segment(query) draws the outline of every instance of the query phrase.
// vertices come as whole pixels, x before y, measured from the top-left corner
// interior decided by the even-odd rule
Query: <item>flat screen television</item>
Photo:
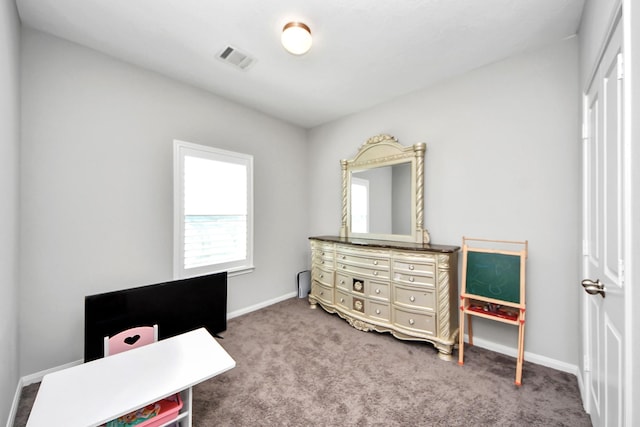
[[[88,296],[85,297],[84,362],[103,358],[104,337],[112,335],[132,327],[158,324],[159,339],[169,338],[204,326],[213,336],[226,329],[227,301],[227,272],[219,273],[172,281]]]

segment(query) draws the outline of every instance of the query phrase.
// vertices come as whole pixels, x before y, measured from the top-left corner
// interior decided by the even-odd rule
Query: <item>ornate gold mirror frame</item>
[[[399,144],[397,139],[391,135],[381,134],[370,138],[360,147],[355,157],[350,160],[341,160],[342,180],[342,221],[340,233],[340,237],[361,238],[384,240],[403,241],[419,243],[430,243],[429,233],[424,227],[424,158],[427,144],[419,143],[406,147]],[[375,232],[352,232],[352,206],[353,198],[352,191],[353,173],[359,174],[407,163],[410,169],[410,179],[406,183],[410,188],[408,214],[402,216],[410,221],[408,233],[396,234],[392,231]],[[392,199],[388,199],[390,205]]]

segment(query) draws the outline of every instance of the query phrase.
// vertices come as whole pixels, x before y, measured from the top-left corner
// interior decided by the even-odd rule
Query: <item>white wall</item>
[[[0,253],[0,420],[7,420],[18,380],[18,269],[18,165],[19,143],[19,35],[20,25],[14,0],[2,0],[0,6],[0,180]]]
[[[404,146],[426,141],[426,206],[425,223],[431,234],[433,243],[459,245],[463,236],[529,241],[527,288],[527,321],[525,351],[576,366],[578,361],[578,295],[580,189],[579,178],[580,155],[579,124],[578,41],[574,38],[487,66],[420,92],[413,93],[372,109],[314,129],[309,134],[310,209],[312,234],[338,234],[341,212],[339,159],[352,158],[360,145],[373,135],[387,133],[396,136]],[[474,337],[516,348],[516,335],[514,327],[480,319],[474,320]]]
[[[22,376],[83,358],[83,296],[172,279],[172,156],[173,138],[254,155],[255,272],[229,279],[228,311],[236,311],[296,291],[295,273],[307,267],[306,167],[307,151],[304,130],[191,87],[116,60],[95,51],[28,29],[22,31],[22,109],[21,220],[20,371]]]

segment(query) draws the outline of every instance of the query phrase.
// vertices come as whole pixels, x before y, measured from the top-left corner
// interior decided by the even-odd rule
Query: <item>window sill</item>
[[[255,266],[251,265],[252,266],[248,266],[235,269],[231,269],[227,271],[227,275],[228,277],[232,277],[241,275],[251,273],[255,270]]]

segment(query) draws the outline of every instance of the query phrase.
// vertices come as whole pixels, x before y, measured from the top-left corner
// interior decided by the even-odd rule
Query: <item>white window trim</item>
[[[351,181],[351,186],[356,185],[361,186],[365,188],[367,197],[366,200],[366,225],[365,223],[366,231],[363,233],[370,233],[370,194],[369,190],[370,186],[370,182],[368,179],[364,179],[352,176]],[[353,232],[353,224],[350,224],[351,228]],[[358,233],[362,233],[362,231],[358,231]],[[353,212],[352,215],[353,217]]]
[[[253,261],[253,197],[253,156],[178,140],[174,140],[174,149],[173,164],[174,170],[174,184],[173,188],[174,198],[174,278],[178,279],[226,271],[229,277],[252,272],[255,268]],[[212,158],[222,158],[222,160],[231,158],[239,160],[239,163],[247,164],[247,217],[247,257],[243,265],[227,268],[222,264],[192,268],[188,270],[184,270],[184,203],[183,194],[184,158],[189,152],[201,157],[204,153]]]

